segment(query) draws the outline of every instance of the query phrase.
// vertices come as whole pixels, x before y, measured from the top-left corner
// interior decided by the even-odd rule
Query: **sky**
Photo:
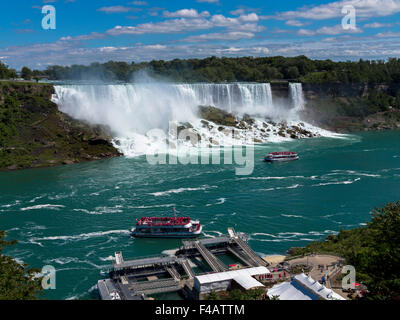
[[[238,57],[243,56],[291,56],[304,55],[314,59],[348,60],[371,59],[384,59],[400,56],[400,0],[343,0],[339,1],[319,0],[180,0],[136,0],[15,0],[0,2],[0,60],[11,67],[19,69],[24,66],[36,69],[44,69],[50,65],[89,64],[93,62],[119,61],[136,62],[155,60],[169,60],[177,58],[204,58],[210,56]],[[46,16],[42,12],[42,6],[51,5],[56,9],[56,29],[42,29],[42,19]],[[352,6],[355,10],[355,20],[345,20],[355,22],[351,29],[343,28],[342,21],[349,11],[341,12],[344,6]]]

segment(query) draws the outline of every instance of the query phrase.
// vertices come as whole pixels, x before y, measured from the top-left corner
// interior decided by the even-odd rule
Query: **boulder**
[[[109,145],[110,143],[106,137],[102,136],[92,136],[89,140],[89,144],[92,145]]]
[[[232,114],[217,108],[209,106],[209,107],[204,106],[200,106],[199,109],[199,116],[204,119],[215,123],[219,125],[228,126],[233,126],[236,124],[236,120],[234,115]],[[202,122],[204,125],[203,121]]]

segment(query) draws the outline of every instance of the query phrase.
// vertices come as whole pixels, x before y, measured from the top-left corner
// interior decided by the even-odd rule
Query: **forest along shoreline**
[[[121,156],[120,152],[111,144],[111,137],[106,128],[99,126],[91,126],[86,123],[72,119],[67,115],[59,111],[57,105],[51,102],[51,97],[54,92],[54,87],[50,84],[43,84],[9,81],[11,82],[0,82],[0,171],[9,171],[21,169],[49,167],[59,165],[66,165]]]

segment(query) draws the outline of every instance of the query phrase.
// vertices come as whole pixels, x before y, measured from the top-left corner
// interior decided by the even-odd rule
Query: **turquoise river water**
[[[130,239],[129,232],[138,217],[171,214],[174,206],[183,215],[199,218],[204,226],[204,236],[213,237],[225,233],[229,226],[250,235],[249,245],[259,254],[284,254],[291,246],[302,246],[345,228],[354,228],[366,222],[372,209],[389,201],[399,201],[400,181],[400,131],[352,134],[341,138],[319,138],[258,146],[255,150],[256,164],[251,176],[236,176],[233,165],[149,165],[145,157],[129,159],[123,158],[45,169],[0,173],[0,229],[7,230],[9,239],[18,239],[18,245],[9,248],[4,252],[37,268],[51,264],[57,269],[56,290],[46,291],[46,299],[96,298],[95,285],[99,279],[106,277],[114,252],[122,250],[125,258],[153,255],[180,246],[180,240]],[[301,161],[271,165],[261,161],[267,152],[287,149],[299,152]]]

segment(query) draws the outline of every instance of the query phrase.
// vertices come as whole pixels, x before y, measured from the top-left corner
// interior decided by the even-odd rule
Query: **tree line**
[[[219,58],[215,56],[203,59],[176,59],[168,61],[160,60],[155,60],[148,62],[134,63],[111,61],[102,64],[96,62],[89,65],[75,65],[67,66],[53,65],[42,71],[34,70],[24,67],[21,71],[21,76],[27,80],[43,77],[53,80],[87,80],[120,81],[128,82],[133,81],[138,71],[145,71],[154,77],[167,79],[172,81],[187,82],[213,82],[217,83],[241,81],[256,82],[268,82],[276,80],[293,80],[310,83],[379,83],[400,82],[400,59],[392,58],[385,60],[367,60],[336,62],[329,60],[313,60],[302,55],[295,57],[251,57],[229,58],[225,57]],[[0,79],[9,76],[4,64],[0,64]]]
[[[338,235],[332,235],[327,237],[325,241],[317,242],[312,243],[303,248],[293,248],[288,251],[292,256],[318,252],[336,254],[346,259],[346,263],[355,267],[357,282],[361,282],[367,285],[368,289],[368,293],[364,299],[383,300],[400,300],[400,294],[400,200],[396,203],[389,203],[380,208],[375,208],[372,213],[372,219],[365,226],[350,230],[341,230]]]

